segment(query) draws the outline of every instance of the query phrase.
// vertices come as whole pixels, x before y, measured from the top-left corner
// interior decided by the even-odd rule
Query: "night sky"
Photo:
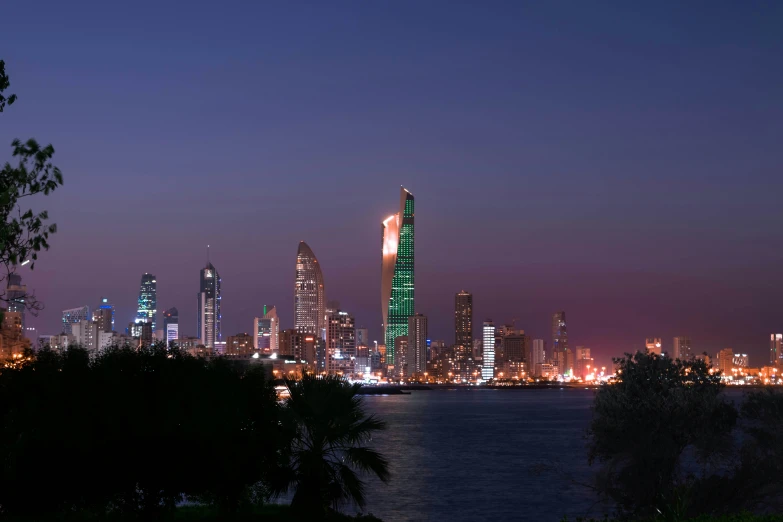
[[[381,220],[398,209],[400,184],[416,195],[416,308],[430,317],[430,338],[453,341],[453,294],[463,288],[474,293],[475,320],[511,321],[549,342],[552,311],[567,311],[571,344],[591,346],[598,360],[643,346],[645,336],[662,336],[667,350],[674,335],[690,335],[697,351],[731,348],[751,353],[751,366],[767,360],[769,333],[783,331],[783,30],[783,2],[473,2],[356,2],[297,3],[151,2],[6,3],[0,12],[0,53],[20,100],[0,117],[0,162],[9,160],[11,139],[33,137],[53,145],[67,184],[43,201],[60,230],[34,270],[21,273],[47,307],[33,323],[41,334],[60,331],[60,310],[109,298],[117,304],[117,323],[124,326],[132,320],[142,272],[157,275],[159,309],[179,307],[182,333],[195,335],[199,268],[206,262],[206,244],[223,279],[224,336],[250,330],[263,304],[278,305],[283,327],[292,327],[294,262],[299,240],[309,243],[322,265],[328,299],[336,299],[380,340]]]

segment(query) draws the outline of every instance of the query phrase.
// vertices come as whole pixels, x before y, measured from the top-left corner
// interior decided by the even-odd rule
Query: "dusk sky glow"
[[[97,304],[104,295],[117,305],[117,328],[133,320],[142,273],[157,275],[159,311],[177,306],[182,333],[195,336],[198,277],[208,254],[223,279],[223,336],[250,331],[264,304],[277,306],[282,328],[292,328],[294,263],[300,239],[310,244],[323,269],[327,300],[337,300],[381,341],[381,221],[398,210],[400,184],[416,196],[416,311],[429,316],[430,338],[454,342],[454,294],[464,288],[474,294],[474,325],[511,322],[551,344],[551,313],[566,310],[571,346],[590,346],[598,363],[644,345],[645,337],[662,337],[667,350],[675,335],[690,335],[696,352],[729,348],[750,353],[752,367],[767,361],[769,333],[783,331],[783,66],[783,2],[628,2],[389,2],[269,3],[197,2],[67,3],[5,4],[0,12],[0,54],[19,100],[0,116],[0,162],[11,161],[11,139],[32,137],[54,146],[66,183],[51,196],[38,199],[60,229],[32,272],[25,266],[19,272],[47,308],[30,322],[41,334],[58,333],[61,309]]]

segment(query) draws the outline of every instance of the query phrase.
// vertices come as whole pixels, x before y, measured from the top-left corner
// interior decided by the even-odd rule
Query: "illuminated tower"
[[[254,346],[256,350],[260,350],[264,354],[279,353],[279,341],[280,337],[279,320],[275,306],[268,308],[264,304],[262,317],[258,317],[254,318]]]
[[[209,350],[214,350],[216,342],[222,342],[221,325],[222,321],[221,310],[221,279],[218,272],[211,263],[207,262],[206,266],[200,270],[200,291],[198,295],[198,312],[197,321],[198,335],[205,347]]]
[[[482,375],[482,380],[490,380],[494,378],[495,350],[495,327],[493,321],[489,319],[483,323],[483,344]]]
[[[294,322],[294,327],[298,332],[314,334],[321,337],[326,326],[326,304],[324,280],[320,265],[312,250],[305,242],[301,241],[298,248],[296,263],[294,298],[295,305]]]
[[[384,338],[387,347],[386,358],[386,366],[393,366],[395,362],[395,338],[402,336],[408,337],[408,318],[414,315],[414,196],[401,186],[400,197],[400,209],[398,213],[389,217],[382,222],[382,307]]]
[[[155,275],[146,273],[142,276],[138,301],[137,315],[135,322],[138,323],[151,322],[153,332],[155,331],[157,307],[157,288]]]

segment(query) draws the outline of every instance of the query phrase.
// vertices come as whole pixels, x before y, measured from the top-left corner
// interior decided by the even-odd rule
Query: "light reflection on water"
[[[583,482],[589,480],[593,470],[587,465],[584,432],[589,421],[593,392],[579,389],[511,390],[467,390],[412,391],[411,395],[367,396],[363,398],[367,410],[388,422],[388,429],[372,441],[391,461],[392,480],[387,484],[369,481],[367,510],[387,522],[447,520],[453,522],[504,520],[560,521],[565,514],[572,519],[585,514],[595,504],[595,497],[587,488],[574,484],[572,478]],[[535,473],[532,468],[540,463],[557,464],[571,475],[571,480],[562,473]],[[590,514],[598,516],[606,509],[596,506]]]

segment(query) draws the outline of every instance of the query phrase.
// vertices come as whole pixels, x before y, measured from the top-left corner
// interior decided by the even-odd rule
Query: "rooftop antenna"
[[[209,266],[210,260],[210,245],[207,245],[207,263]]]

